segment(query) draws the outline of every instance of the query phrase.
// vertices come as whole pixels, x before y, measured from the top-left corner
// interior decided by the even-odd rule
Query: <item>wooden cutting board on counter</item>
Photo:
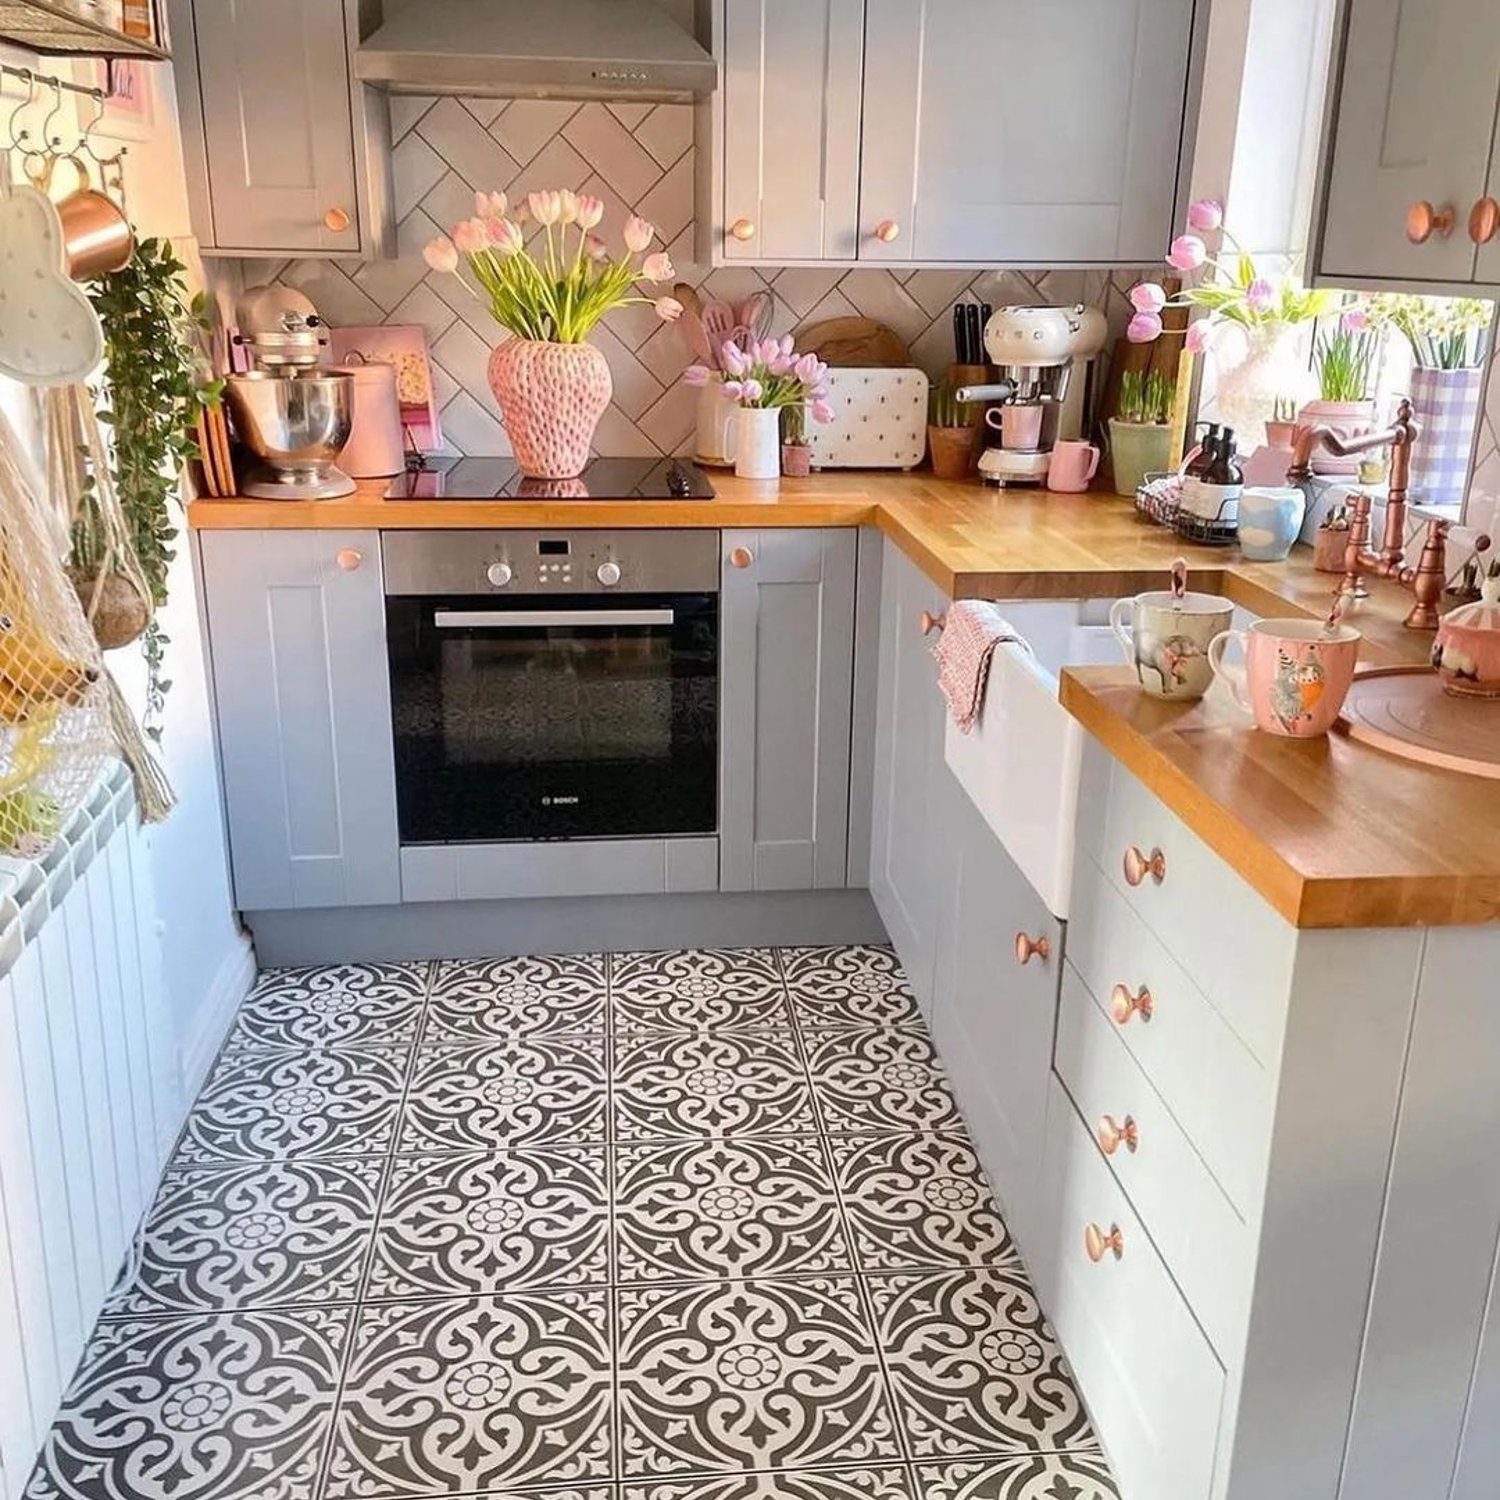
[[[904,367],[911,363],[909,348],[891,328],[874,320],[860,316],[842,316],[804,325],[795,331],[794,338],[798,353],[810,352],[829,365],[841,367]]]

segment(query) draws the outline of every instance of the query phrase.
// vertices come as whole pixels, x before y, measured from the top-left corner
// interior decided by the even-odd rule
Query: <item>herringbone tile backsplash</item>
[[[964,297],[994,304],[1091,302],[1104,308],[1116,330],[1129,318],[1125,292],[1136,273],[911,270],[708,267],[694,263],[692,110],[691,106],[397,97],[391,98],[399,258],[356,265],[315,259],[242,263],[246,286],[273,279],[302,289],[333,325],[421,324],[429,334],[447,448],[463,454],[496,455],[510,452],[484,371],[498,331],[483,307],[451,277],[429,273],[420,252],[427,240],[472,213],[472,190],[503,188],[513,199],[533,189],[566,186],[598,195],[610,207],[601,232],[618,245],[619,225],[632,209],[657,224],[681,277],[733,302],[767,286],[775,295],[774,330],[779,334],[824,317],[860,313],[885,322],[910,344],[914,361],[938,377],[952,360],[951,306]],[[683,451],[691,445],[695,393],[678,383],[688,356],[678,331],[659,323],[650,308],[628,307],[613,313],[594,337],[613,369],[614,399],[599,426],[595,447],[606,456],[643,456]]]

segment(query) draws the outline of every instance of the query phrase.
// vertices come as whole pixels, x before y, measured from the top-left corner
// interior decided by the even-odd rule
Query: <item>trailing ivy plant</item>
[[[154,607],[164,605],[179,526],[174,511],[183,465],[199,456],[195,434],[197,411],[222,399],[222,381],[211,380],[199,350],[208,322],[204,295],[189,295],[185,268],[167,240],[140,239],[130,264],[89,284],[88,295],[103,325],[105,344],[105,385],[100,417],[111,433],[115,487]],[[160,739],[160,716],[170,683],[162,674],[166,637],[154,619],[142,639],[148,670],[146,732]],[[72,564],[85,571],[99,567],[99,534],[89,493],[85,495],[73,537]]]

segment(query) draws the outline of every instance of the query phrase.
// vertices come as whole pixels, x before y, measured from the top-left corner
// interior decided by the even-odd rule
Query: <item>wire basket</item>
[[[1179,506],[1174,516],[1172,528],[1178,537],[1204,545],[1215,546],[1227,546],[1236,543],[1238,535],[1237,513],[1238,496],[1233,499],[1224,501],[1213,518],[1200,516]]]
[[[1176,516],[1181,488],[1181,479],[1175,471],[1146,473],[1136,492],[1135,503],[1138,516],[1145,521],[1170,528]]]

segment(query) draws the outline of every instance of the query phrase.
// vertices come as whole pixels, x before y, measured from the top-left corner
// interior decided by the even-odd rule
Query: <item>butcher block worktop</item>
[[[1500,787],[1494,782],[1412,765],[1336,736],[1312,743],[1281,740],[1253,730],[1244,718],[1220,704],[1169,706],[1143,695],[1125,667],[1072,669],[1063,676],[1061,702],[1081,723],[1290,921],[1303,928],[1467,924],[1500,919]],[[193,528],[316,529],[878,526],[950,597],[1049,598],[1105,597],[1165,586],[1171,559],[1186,554],[1192,587],[1221,594],[1259,615],[1323,614],[1336,580],[1312,570],[1310,549],[1298,548],[1285,564],[1248,563],[1233,549],[1194,548],[1137,519],[1132,504],[1116,497],[989,489],[915,474],[850,472],[775,483],[712,475],[717,497],[706,501],[387,501],[383,481],[365,483],[347,499],[316,502],[200,499],[188,508]],[[1426,661],[1432,634],[1402,627],[1412,596],[1379,579],[1353,621],[1366,636],[1361,659],[1371,665]]]

